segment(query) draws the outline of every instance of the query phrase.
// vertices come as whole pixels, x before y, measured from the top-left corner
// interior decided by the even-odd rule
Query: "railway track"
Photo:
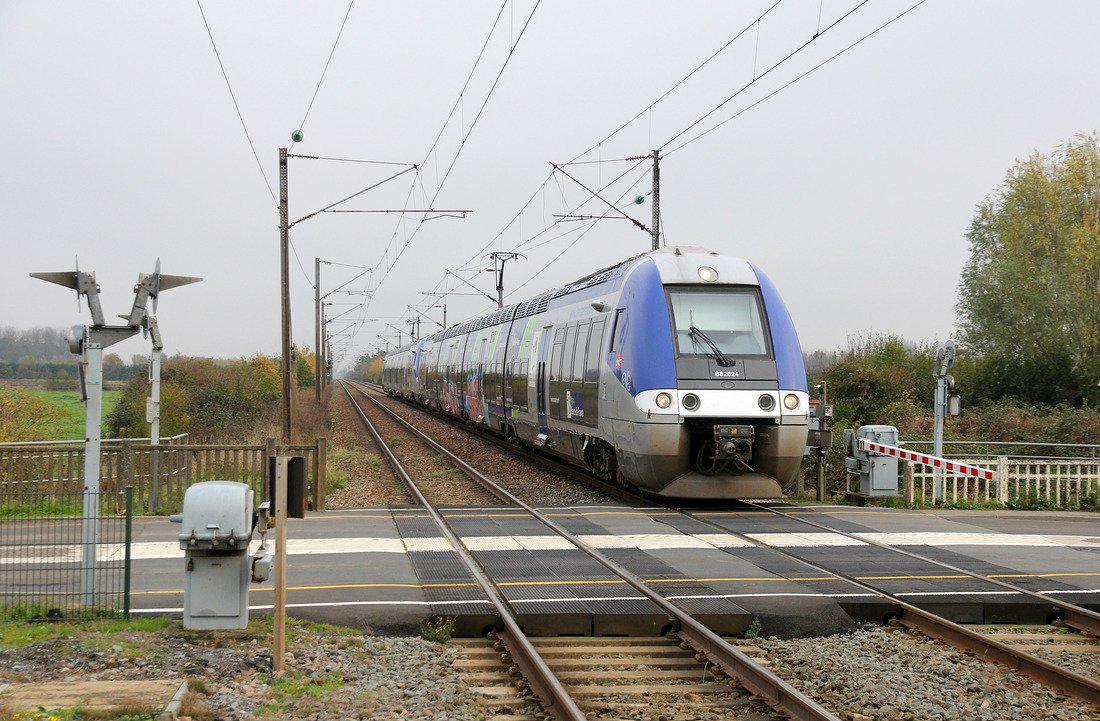
[[[591,718],[658,718],[662,707],[675,706],[679,712],[702,718],[750,717],[756,721],[787,718],[773,712],[743,689],[729,686],[725,677],[699,662],[694,652],[672,638],[534,638],[532,643],[558,677],[568,686],[579,707]],[[456,664],[463,680],[484,697],[484,706],[509,712],[507,719],[534,719],[532,704],[525,701],[515,687],[507,663],[501,663],[499,647],[480,639],[460,639],[454,641],[464,649],[467,659]]]
[[[656,593],[621,566],[577,540],[570,532],[487,478],[404,421],[400,421],[436,452],[444,455],[485,488],[495,488],[492,494],[522,509],[606,567],[667,612],[679,640],[677,657],[689,649],[700,683],[689,684],[680,676],[675,683],[655,684],[652,673],[628,674],[616,673],[614,684],[569,683],[560,678],[532,640],[527,638],[503,598],[452,529],[403,468],[361,407],[360,417],[394,465],[416,502],[423,506],[458,553],[495,608],[500,621],[497,639],[508,673],[523,678],[517,689],[531,692],[539,699],[540,711],[559,719],[588,719],[575,696],[585,696],[588,710],[594,717],[616,718],[622,704],[643,705],[653,717],[659,716],[662,703],[678,708],[696,703],[702,686],[715,697],[708,700],[715,710],[753,700],[756,719],[787,718],[811,721],[839,721],[837,717]],[[655,650],[640,652],[623,643],[600,652],[602,663],[596,665],[613,674],[624,664],[647,667]],[[543,642],[543,652],[551,656],[561,646]],[[661,640],[659,647],[666,652],[674,645]],[[566,651],[565,656],[589,655]],[[358,407],[349,390],[345,389],[349,399]],[[705,683],[708,672],[712,682]]]
[[[1100,678],[1080,673],[1069,664],[1060,663],[1048,653],[1046,658],[1035,655],[1035,644],[1005,642],[1014,639],[1003,631],[959,624],[904,601],[900,596],[871,581],[858,579],[833,567],[801,557],[795,553],[753,536],[733,532],[699,513],[681,511],[686,515],[717,530],[778,553],[818,570],[822,570],[860,589],[891,600],[897,606],[889,621],[908,628],[912,632],[946,643],[963,652],[1022,673],[1049,687],[1087,702],[1100,709]],[[1061,633],[1049,632],[1045,637],[1047,646],[1054,646],[1053,636],[1076,636],[1072,644],[1060,639],[1059,644],[1093,648],[1096,637],[1100,635],[1100,614],[1020,587],[1013,584],[966,570],[944,562],[836,529],[760,504],[745,503],[745,505],[824,532],[874,546],[884,551],[928,564],[953,578],[966,577],[1050,606],[1050,616],[1061,625]]]
[[[636,495],[612,488],[573,467],[542,454],[532,453],[495,435],[483,432],[479,428],[458,422],[383,393],[380,388],[364,383],[347,383],[358,393],[366,393],[405,420],[426,431],[434,438],[442,435],[463,438],[449,443],[453,447],[462,447],[468,461],[476,468],[510,491],[536,505],[547,505],[573,503],[605,503],[617,500],[628,500],[632,503],[640,502]],[[641,501],[645,506],[653,504]]]
[[[835,572],[838,578],[855,583],[861,590],[888,598],[897,604],[891,620],[915,634],[951,645],[963,653],[999,664],[1013,671],[1023,673],[1048,687],[1081,699],[1100,709],[1100,683],[1096,681],[1095,665],[1083,664],[1084,673],[1076,673],[1073,663],[1059,665],[1058,653],[1049,649],[1059,645],[1073,649],[1070,654],[1077,652],[1077,646],[1090,646],[1100,627],[1097,614],[1070,604],[1062,604],[1036,594],[1031,595],[1052,603],[1052,617],[1056,616],[1071,627],[1053,635],[1075,637],[1075,642],[1041,641],[1045,649],[1034,648],[1039,642],[1034,639],[1027,643],[1009,643],[1004,629],[967,628],[907,603],[888,591],[865,584]],[[1012,585],[963,571],[907,551],[886,546],[880,546],[892,552],[898,552],[917,560],[936,563],[950,571],[969,575],[1023,593],[1028,592]],[[616,495],[643,506],[652,504],[650,500],[617,491]],[[688,513],[687,514],[725,533],[730,531],[704,518]],[[755,506],[760,510],[775,514],[780,512],[764,506]],[[566,475],[573,476],[578,472],[572,469],[561,469]],[[834,533],[834,529],[819,526],[818,530]],[[788,517],[803,524],[806,519],[792,517]],[[754,647],[753,652],[758,655],[766,652]]]

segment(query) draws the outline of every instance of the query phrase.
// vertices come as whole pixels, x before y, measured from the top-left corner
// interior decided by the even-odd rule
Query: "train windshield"
[[[769,352],[758,293],[752,289],[691,290],[670,288],[668,294],[678,355],[708,355],[722,360],[724,356],[742,357],[747,356],[767,356]]]

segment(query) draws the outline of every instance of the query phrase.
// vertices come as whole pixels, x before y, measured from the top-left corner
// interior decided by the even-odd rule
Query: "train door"
[[[538,438],[542,443],[548,438],[549,430],[547,420],[547,361],[549,354],[552,327],[548,326],[543,329],[538,345],[538,360],[536,372],[536,403],[539,431]]]
[[[595,427],[599,425],[600,401],[599,376],[600,361],[602,357],[603,334],[605,322],[601,319],[592,323],[584,368],[583,384],[585,403],[585,424]]]
[[[506,424],[510,425],[512,421],[512,410],[514,403],[514,388],[513,386],[515,373],[514,364],[510,359],[506,359],[503,364],[502,371],[503,414]]]

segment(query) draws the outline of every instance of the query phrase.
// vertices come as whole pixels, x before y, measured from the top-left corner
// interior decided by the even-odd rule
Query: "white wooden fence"
[[[944,502],[948,504],[969,501],[980,505],[992,501],[1005,505],[1063,507],[1078,507],[1091,496],[1093,504],[1100,493],[1100,459],[1045,459],[998,456],[991,458],[951,457],[956,461],[993,470],[995,474],[993,481],[942,472]],[[903,462],[904,482],[904,494],[907,502],[919,501],[931,506],[934,499],[934,468],[916,462]]]

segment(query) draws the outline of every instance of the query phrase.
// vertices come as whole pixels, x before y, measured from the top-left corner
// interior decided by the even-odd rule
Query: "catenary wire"
[[[595,149],[600,147],[647,112],[652,113],[653,106],[662,101],[707,65],[771,13],[784,0],[776,0],[772,5],[699,64],[647,106],[613,131],[605,138],[569,161],[559,165],[601,164],[607,162],[620,162],[625,159],[586,161],[577,160]],[[482,247],[469,263],[480,259],[485,250],[504,234],[508,228],[521,216],[530,205],[533,199],[554,175],[553,171],[520,210],[489,243]],[[633,166],[606,184],[600,183],[601,190],[612,185],[633,169]],[[520,247],[542,235],[545,230],[522,242]],[[572,213],[585,205],[581,205],[568,211]],[[562,194],[563,207],[567,205]]]
[[[350,0],[345,16],[342,22],[319,79],[301,122],[299,123],[298,130],[300,131],[305,127],[306,121],[315,101],[334,54],[347,22],[355,0]],[[291,149],[295,145],[297,141],[292,141]]]
[[[784,1],[777,0],[752,22],[747,25],[729,40],[652,102],[609,134],[596,144],[576,156],[570,164],[592,151],[615,136],[647,112],[652,113],[653,106],[659,103],[672,93],[749,31],[752,27],[757,25]]]
[[[755,20],[747,25],[738,33],[717,50],[678,81],[645,108],[616,129],[605,138],[582,153],[578,155],[571,161],[560,165],[601,164],[607,162],[619,162],[617,161],[606,161],[602,160],[588,161],[578,161],[577,159],[582,157],[593,150],[600,147],[606,142],[647,112],[651,112],[654,105],[655,105],[663,100],[730,46],[755,26],[759,28],[761,21],[778,6],[782,3],[783,0],[777,0]],[[666,146],[677,139],[711,115],[736,97],[748,87],[794,56],[804,48],[823,34],[843,21],[870,1],[868,0],[863,0],[823,30],[820,29],[820,9],[819,7],[818,29],[810,40],[801,45],[782,59],[770,67],[762,73],[758,74],[754,66],[753,81],[698,120],[679,133],[667,142],[662,145],[662,148]],[[828,62],[857,44],[884,27],[895,21],[916,7],[916,5],[863,38],[844,49],[824,62]],[[633,169],[633,167],[627,170],[611,181],[605,184],[601,183],[601,188],[610,187]],[[522,247],[527,243],[541,236],[545,230],[522,242],[517,248]],[[770,94],[750,107],[757,105],[773,95],[789,85],[789,83],[778,90]],[[688,143],[684,143],[673,150],[665,153],[665,157],[678,150]],[[588,201],[579,206],[568,211],[569,215],[573,213],[584,206]],[[517,216],[522,214],[526,208],[531,204],[529,199]],[[546,264],[548,265],[554,263],[561,256],[560,252],[560,254]],[[504,231],[503,229],[490,243],[489,245],[502,235]],[[525,286],[526,282],[513,289],[514,292]],[[800,78],[821,66],[819,65],[803,74]],[[706,134],[704,133],[687,142],[690,143]],[[477,257],[480,258],[481,253],[483,253],[485,248],[482,248]],[[505,228],[505,229],[515,221],[515,217]],[[719,126],[707,131],[708,134]],[[576,241],[575,241],[566,248],[572,247]],[[927,0],[921,0],[920,5]],[[740,112],[746,112],[747,108]],[[733,118],[723,122],[727,122]]]
[[[763,97],[707,130],[664,153],[666,157],[709,134],[797,82],[871,37],[927,2],[927,0],[921,0],[909,8],[834,54]]]
[[[575,161],[593,149],[601,146],[603,142],[609,140],[647,112],[651,113],[654,105],[662,101],[705,66],[747,32],[754,26],[758,26],[760,21],[782,3],[782,0],[777,0],[762,14],[721,47],[672,86],[644,109],[611,133],[603,140],[577,156],[571,163],[582,164]],[[893,19],[831,57],[782,87],[732,117],[665,153],[665,157],[713,131],[722,125],[763,101],[830,61],[902,17],[926,1],[923,0]],[[824,32],[820,29],[821,15],[819,7],[818,30],[812,38],[777,63],[758,75],[754,72],[754,82],[762,78],[777,67],[795,55],[812,41],[845,19],[869,1],[864,0],[827,27]],[[550,178],[547,178],[540,186],[517,213],[508,223],[501,232],[496,235],[485,247],[487,247],[498,240],[523,214],[530,206],[533,201],[540,193],[544,193],[546,185]],[[690,130],[725,105],[742,92],[744,88],[696,121],[662,145],[662,148],[667,146]],[[521,242],[517,248],[521,248],[525,246],[530,249],[552,242],[569,234],[567,233],[534,245],[527,245],[545,234],[549,228],[545,228],[531,237]],[[630,172],[631,168],[614,180],[605,184],[601,182],[601,188],[609,187],[622,178],[625,174]],[[548,263],[548,265],[553,263],[580,239],[572,241],[561,253]],[[513,289],[513,293],[530,283],[534,279],[531,279]],[[609,161],[582,161],[586,163],[600,163]],[[446,277],[437,284],[436,288],[445,283]],[[476,257],[479,261],[484,248],[483,247]],[[578,209],[583,207],[586,202],[569,212],[574,212]],[[588,228],[584,230],[585,235],[594,223]],[[662,221],[662,230],[665,225]]]
[[[261,163],[231,85],[226,71],[206,17],[201,4],[201,0],[196,0],[197,5],[224,79],[247,140],[270,195],[274,202],[278,203],[270,183]]]
[[[467,142],[493,95],[518,46],[523,39],[542,0],[536,0],[522,28],[509,48],[508,53],[469,127],[463,129],[463,135],[457,150],[442,178],[438,181],[437,186],[428,207],[432,205],[438,197],[466,146]],[[395,252],[392,258],[387,264],[383,264],[378,282],[380,286],[388,277],[389,272],[415,238],[423,224],[422,220]],[[388,257],[395,243],[398,231],[395,232],[383,256]],[[499,20],[500,13],[493,25],[494,32]],[[434,144],[428,155],[437,150]],[[454,112],[452,108],[452,113],[448,118],[448,123]],[[477,57],[480,62],[481,55]]]
[[[730,102],[739,96],[746,90],[781,66],[830,30],[838,25],[858,10],[866,5],[871,0],[864,0],[825,28],[816,33],[809,39],[761,73],[757,74],[754,59],[754,70],[752,80],[743,86],[730,96],[661,145],[662,149],[687,133]]]

